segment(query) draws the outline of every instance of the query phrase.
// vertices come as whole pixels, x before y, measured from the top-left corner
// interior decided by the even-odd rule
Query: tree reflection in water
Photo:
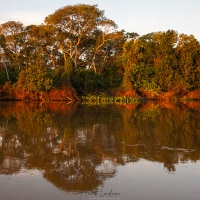
[[[105,107],[91,106],[84,106],[79,104],[53,103],[40,104],[36,103],[10,103],[0,102],[0,173],[5,175],[18,173],[23,169],[38,169],[43,171],[43,177],[59,188],[73,192],[82,192],[94,190],[99,186],[103,184],[104,180],[116,176],[118,165],[124,165],[130,162],[137,162],[142,158],[150,161],[163,163],[165,168],[170,172],[176,171],[176,164],[190,160],[196,162],[200,157],[200,153],[199,149],[200,145],[200,104],[196,102],[184,104],[180,103],[176,105],[171,104],[155,103],[149,102],[137,105],[113,105]]]

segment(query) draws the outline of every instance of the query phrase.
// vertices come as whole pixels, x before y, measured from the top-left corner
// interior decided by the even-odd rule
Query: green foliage
[[[26,91],[31,92],[35,92],[46,91],[50,89],[51,89],[53,82],[51,78],[47,76],[47,72],[46,69],[38,66],[32,66],[27,69],[20,72],[19,77],[17,82],[17,86],[23,90]]]
[[[59,67],[55,69],[51,70],[52,74],[53,81],[53,85],[58,88],[61,88],[68,85],[69,83],[70,85],[70,77],[72,72],[73,66],[73,62],[71,58],[69,57],[65,60],[64,66]]]
[[[5,70],[1,70],[0,73],[0,85],[2,85],[8,81],[6,71]]]
[[[67,79],[68,75],[64,67],[60,67],[55,69],[54,69],[52,73],[53,83],[54,86],[58,88],[62,87],[65,83],[66,81],[66,77]]]
[[[142,66],[135,66],[133,67],[133,71],[131,75],[131,79],[133,86],[133,88],[137,90],[140,89],[144,89],[150,92],[158,92],[160,90],[160,86],[155,82],[155,71],[152,67],[148,66],[144,66],[140,65]]]
[[[103,78],[105,83],[104,83],[106,88],[118,88],[122,82],[123,76],[123,70],[121,66],[121,63],[115,63],[114,59],[111,64],[106,68],[105,68],[101,74],[101,75]]]
[[[70,75],[68,76],[70,77],[73,67],[73,62],[71,58],[69,57],[68,57],[65,62],[65,68],[66,74]]]
[[[178,41],[176,49],[176,53],[178,60],[178,69],[180,76],[179,81],[181,81],[183,86],[186,90],[190,90],[199,88],[200,84],[199,80],[200,74],[200,45],[198,41],[191,34],[190,36],[183,34],[182,33],[179,37],[179,41]]]
[[[79,94],[92,93],[94,93],[102,91],[106,91],[112,88],[115,88],[119,86],[121,82],[121,76],[117,75],[117,73],[115,73],[115,76],[111,74],[108,73],[108,71],[105,71],[104,74],[99,74],[95,73],[93,69],[88,69],[88,70],[79,68],[81,69],[74,70],[71,76],[71,82],[72,84]]]
[[[9,80],[12,84],[16,82],[17,80],[18,75],[18,71],[16,69],[12,68],[8,68]],[[3,67],[1,70],[0,68],[0,85],[2,85],[8,81],[7,74],[6,75],[6,71]]]
[[[200,85],[199,76],[200,78],[200,45],[198,41],[193,36],[189,36],[182,34],[180,35],[176,32],[172,30],[169,30],[165,32],[159,32],[153,33],[143,36],[139,38],[135,38],[129,41],[124,44],[123,60],[124,72],[125,70],[123,83],[129,83],[129,80],[131,80],[133,89],[144,89],[153,92],[153,91],[157,92],[161,90],[164,91],[174,91],[178,93],[188,90],[198,89]]]
[[[139,102],[140,100],[139,98],[129,97],[122,96],[116,97],[109,96],[104,93],[100,93],[102,94],[95,96],[97,95],[94,95],[82,96],[82,100],[83,104],[90,105],[100,105],[117,104],[134,104]]]
[[[71,78],[71,82],[74,87],[77,91],[79,93],[86,93],[88,91],[93,92],[97,90],[98,89],[102,88],[102,87],[99,75],[97,74],[92,70],[79,69],[74,71],[73,72]]]

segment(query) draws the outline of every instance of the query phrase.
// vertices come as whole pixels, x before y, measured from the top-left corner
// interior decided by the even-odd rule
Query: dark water
[[[184,104],[158,103],[150,102],[136,105],[89,106],[60,103],[53,103],[43,104],[18,102],[14,103],[0,102],[0,200],[7,200],[78,200],[101,199],[140,200],[200,200],[200,103],[196,102]]]

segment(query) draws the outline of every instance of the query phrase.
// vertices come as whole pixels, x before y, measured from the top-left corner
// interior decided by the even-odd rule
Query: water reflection
[[[36,169],[43,172],[43,177],[57,187],[64,190],[72,192],[80,192],[91,191],[102,185],[106,179],[113,177],[117,174],[117,166],[121,166],[144,159],[149,161],[162,163],[168,172],[175,172],[177,163],[183,163],[188,161],[195,162],[200,159],[200,103],[196,102],[184,104],[180,103],[176,105],[150,102],[137,105],[113,105],[105,107],[89,106],[84,106],[79,104],[53,103],[40,104],[36,103],[21,103],[23,102],[10,103],[0,102],[0,174],[9,175],[16,174],[25,169]]]

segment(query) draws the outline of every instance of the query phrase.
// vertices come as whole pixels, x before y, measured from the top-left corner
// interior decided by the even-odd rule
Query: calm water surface
[[[45,104],[16,102],[12,103],[0,102],[0,200],[78,200],[101,199],[118,200],[200,200],[200,102],[174,104],[149,102],[141,104],[128,105],[91,106],[60,103],[51,103]]]

